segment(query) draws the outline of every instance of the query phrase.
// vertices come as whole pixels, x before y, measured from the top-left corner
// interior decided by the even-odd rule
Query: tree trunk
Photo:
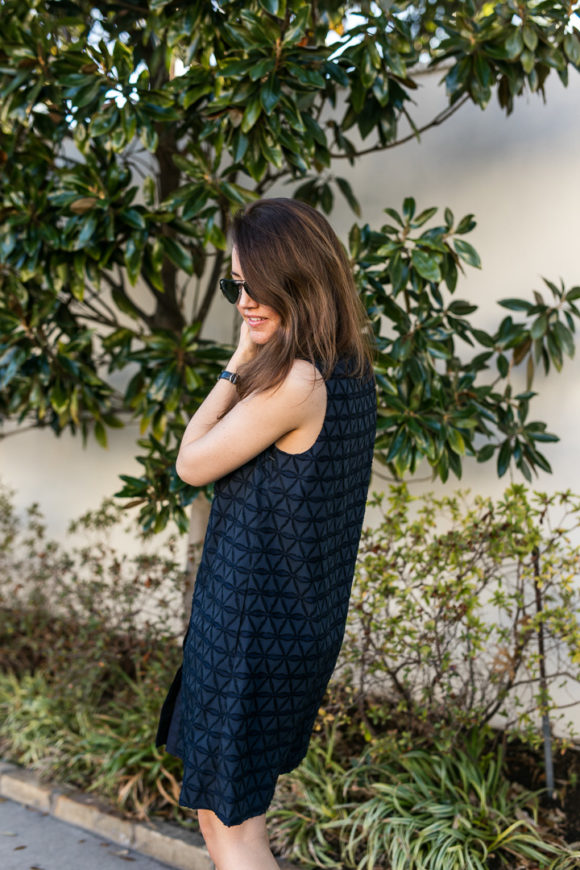
[[[200,493],[193,502],[191,506],[185,573],[185,584],[183,594],[183,609],[184,631],[187,630],[191,613],[192,597],[204,539],[208,521],[211,504],[205,496]]]

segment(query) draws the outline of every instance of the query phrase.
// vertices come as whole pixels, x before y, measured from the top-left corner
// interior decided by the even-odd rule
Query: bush
[[[575,580],[580,573],[580,548],[571,543],[570,534],[580,527],[580,498],[568,492],[551,496],[530,492],[522,485],[512,485],[498,501],[478,497],[469,505],[463,495],[440,498],[429,495],[413,498],[405,485],[392,487],[388,496],[375,497],[373,504],[383,512],[379,526],[363,533],[339,675],[349,676],[368,739],[377,733],[381,720],[394,716],[411,734],[433,734],[446,729],[454,733],[504,716],[506,729],[536,744],[538,715],[559,711],[553,690],[565,680],[572,686],[580,681],[580,629],[578,619],[580,590]],[[560,732],[573,736],[574,728],[559,710]]]
[[[487,729],[470,732],[464,746],[450,753],[448,745],[436,742],[428,748],[401,752],[397,739],[380,740],[373,748],[348,763],[337,758],[334,726],[329,732],[326,747],[314,741],[302,766],[285,777],[270,811],[275,846],[287,857],[295,858],[309,867],[350,868],[357,870],[493,870],[497,868],[551,868],[555,870],[571,870],[579,864],[580,852],[561,845],[539,822],[537,796],[508,781],[503,772],[501,752],[491,751]]]
[[[123,529],[122,510],[110,500],[70,525],[71,543],[65,549],[46,537],[45,527],[37,506],[29,508],[24,522],[18,522],[8,491],[0,491],[0,752],[51,777],[110,799],[122,812],[140,819],[156,812],[186,821],[188,812],[177,807],[181,762],[155,747],[154,742],[160,708],[181,656],[184,574],[177,560],[178,539],[169,537],[162,546],[157,539],[153,554],[121,555],[109,541],[113,532]]]
[[[64,697],[72,694],[76,702],[90,698],[96,703],[123,671],[134,677],[140,663],[158,649],[175,647],[182,633],[184,573],[177,559],[179,542],[175,535],[134,556],[119,553],[110,540],[114,532],[134,533],[135,528],[124,528],[122,509],[111,500],[105,500],[99,510],[88,512],[71,524],[66,548],[46,538],[46,529],[37,505],[28,508],[24,522],[17,519],[8,492],[0,490],[0,669],[19,672],[42,670]]]
[[[574,615],[578,595],[571,582],[579,560],[563,529],[575,526],[578,503],[568,494],[549,499],[513,486],[497,505],[483,499],[466,509],[460,498],[412,500],[404,486],[392,489],[380,527],[364,533],[342,659],[304,763],[281,781],[271,812],[275,847],[311,866],[398,870],[410,866],[419,870],[513,867],[571,869],[580,856],[562,844],[540,820],[535,795],[510,783],[503,769],[501,752],[485,724],[498,701],[507,705],[531,677],[538,682],[539,660],[532,643],[542,628],[550,670],[548,688],[565,668],[575,677],[578,631]],[[0,494],[0,752],[52,777],[105,797],[126,815],[142,819],[159,814],[191,827],[191,812],[177,806],[182,763],[153,745],[160,707],[181,656],[183,573],[177,561],[175,539],[157,545],[154,555],[120,556],[111,543],[111,534],[122,525],[120,511],[109,502],[75,523],[67,550],[47,540],[41,515],[34,506],[19,524],[7,493]],[[519,657],[508,674],[500,667],[516,630]],[[569,512],[568,522],[548,530],[548,519],[557,503]],[[516,711],[532,737],[534,697],[526,711]],[[532,612],[539,589],[542,611]]]

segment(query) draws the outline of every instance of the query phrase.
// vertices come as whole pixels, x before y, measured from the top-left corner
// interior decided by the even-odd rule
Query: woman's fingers
[[[257,346],[251,337],[249,328],[245,320],[243,320],[240,331],[240,336],[237,349],[235,355],[240,362],[247,362],[254,358],[257,350]]]

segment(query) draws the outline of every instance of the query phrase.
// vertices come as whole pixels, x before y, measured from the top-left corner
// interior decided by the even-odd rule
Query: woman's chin
[[[275,333],[275,329],[271,331],[262,329],[254,329],[250,328],[250,336],[253,342],[257,345],[263,345],[269,342],[273,337]]]

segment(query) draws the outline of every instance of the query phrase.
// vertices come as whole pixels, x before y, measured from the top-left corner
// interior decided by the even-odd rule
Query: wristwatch
[[[230,381],[233,385],[239,380],[239,376],[237,373],[233,373],[226,370],[223,370],[218,376],[217,380],[224,379]]]

